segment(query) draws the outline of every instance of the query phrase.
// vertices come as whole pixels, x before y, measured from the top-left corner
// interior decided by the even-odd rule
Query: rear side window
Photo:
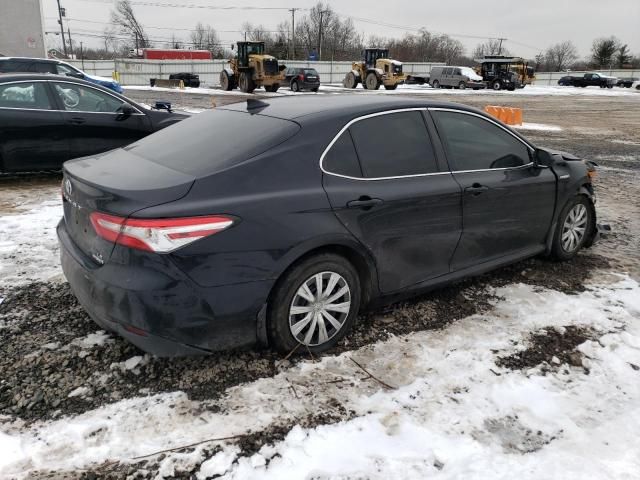
[[[184,173],[196,176],[214,173],[241,163],[274,147],[296,134],[300,128],[295,122],[257,114],[219,109],[214,109],[194,116],[146,137],[125,148],[135,154],[159,164]]]
[[[375,116],[361,120],[351,125],[349,129],[353,138],[360,163],[365,178],[376,178],[402,176],[433,173],[438,171],[434,153],[422,115],[421,111],[408,111]]]
[[[30,72],[43,73],[47,73],[56,74],[55,64],[48,62],[34,62],[29,66],[28,71]]]
[[[359,178],[363,176],[350,132],[347,130],[341,134],[339,138],[334,143],[323,159],[323,167],[328,171],[336,174]]]
[[[19,70],[17,62],[13,61],[0,61],[0,72],[4,73],[9,72],[14,72],[19,71]]]
[[[443,111],[433,111],[432,114],[436,122],[439,134],[445,146],[448,158],[454,169],[460,171],[518,167],[530,163],[529,149],[525,144],[501,128],[485,119],[468,114]]]
[[[26,81],[18,83],[0,84],[0,107],[9,108],[46,110],[51,109],[51,106],[46,89],[46,85],[42,82],[27,83]]]

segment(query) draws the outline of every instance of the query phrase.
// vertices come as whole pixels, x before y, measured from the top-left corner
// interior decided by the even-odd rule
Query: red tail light
[[[298,77],[299,80],[304,81],[304,76],[303,74],[299,74]]]
[[[90,217],[92,225],[98,235],[108,241],[132,248],[160,253],[168,253],[185,246],[195,241],[219,232],[231,226],[235,222],[232,218],[220,215],[212,216],[154,219],[125,218],[106,214],[99,212],[93,212]]]

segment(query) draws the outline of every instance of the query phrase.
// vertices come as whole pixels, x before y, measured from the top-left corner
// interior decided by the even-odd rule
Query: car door
[[[99,153],[127,145],[145,136],[151,132],[151,123],[145,114],[138,109],[124,102],[121,98],[94,87],[71,82],[57,81],[51,81],[50,85],[60,106],[70,140],[69,145],[71,158]],[[132,113],[125,114],[122,110],[125,105],[133,109]]]
[[[452,272],[510,255],[522,255],[543,248],[551,223],[555,204],[556,184],[555,174],[549,169],[535,166],[532,161],[533,149],[508,129],[485,117],[475,113],[443,108],[431,108],[430,112],[434,119],[455,179],[463,190],[463,229],[461,239],[452,260]]]
[[[62,113],[54,109],[54,103],[48,92],[46,81],[20,81],[0,83],[0,167],[5,171],[25,171],[43,169],[58,169],[68,157],[68,146],[64,131]]]
[[[449,264],[461,233],[461,215],[460,188],[451,174],[438,163],[421,109],[384,112],[359,118],[346,125],[322,156],[323,185],[336,215],[347,229],[357,238],[375,260],[378,272],[379,288],[384,293],[398,291],[427,280],[449,273]]]

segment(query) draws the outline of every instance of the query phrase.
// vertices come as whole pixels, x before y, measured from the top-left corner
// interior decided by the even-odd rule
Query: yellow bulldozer
[[[265,47],[264,42],[237,42],[237,57],[229,60],[229,67],[225,67],[220,74],[220,84],[222,89],[228,91],[239,87],[243,93],[252,93],[256,88],[264,87],[267,92],[276,92],[284,80],[285,65],[279,64],[276,58],[265,53]]]
[[[384,49],[371,48],[363,50],[363,60],[359,62],[353,62],[351,71],[346,74],[344,81],[344,86],[348,88],[356,88],[359,83],[362,83],[363,87],[369,90],[378,90],[382,84],[388,90],[395,90],[399,84],[405,83],[406,77],[402,71],[402,63],[389,58],[389,49]]]

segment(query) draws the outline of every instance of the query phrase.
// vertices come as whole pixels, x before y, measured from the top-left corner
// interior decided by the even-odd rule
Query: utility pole
[[[137,59],[139,55],[139,52],[138,47],[139,49],[138,35],[137,31],[134,32],[135,36],[135,55]]]
[[[69,47],[70,54],[73,58],[74,52],[71,35],[70,30],[69,26],[67,31],[68,35]]]
[[[291,41],[291,59],[295,61],[295,11],[299,9],[297,8],[292,8],[290,9],[292,16],[292,22]]]
[[[329,11],[327,10],[322,10],[318,13],[320,14],[319,25],[318,49],[318,61],[321,61],[322,39],[322,34],[323,15]]]
[[[498,38],[499,42],[500,42],[499,44],[498,55],[501,55],[502,51],[502,44],[504,40],[508,40],[505,38]]]
[[[60,27],[62,38],[63,49],[65,57],[67,56],[67,49],[65,40],[64,29],[62,19],[62,9],[60,5],[60,0],[57,0],[59,17],[58,22],[60,25]]]

